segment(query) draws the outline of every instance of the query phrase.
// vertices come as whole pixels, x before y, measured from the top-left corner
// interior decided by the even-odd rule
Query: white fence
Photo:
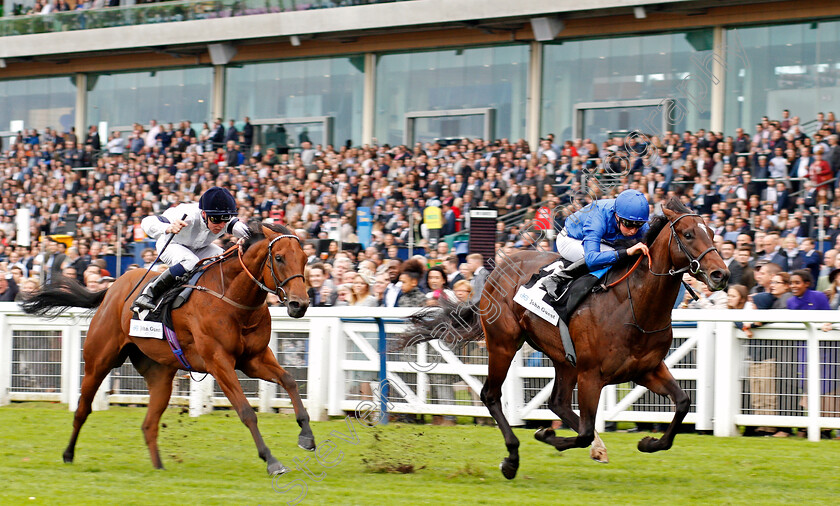
[[[821,322],[840,322],[840,311],[712,311],[678,310],[673,312],[675,340],[666,361],[692,403],[686,421],[720,436],[737,435],[736,425],[808,428],[809,438],[818,441],[820,428],[840,428],[840,331],[821,332]],[[403,319],[413,310],[367,307],[362,315],[357,308],[311,308],[303,320],[288,319],[283,310],[272,308],[273,336],[270,344],[280,362],[298,381],[300,392],[313,419],[320,420],[358,409],[360,403],[378,402],[380,370],[379,322],[383,325],[389,345],[404,328]],[[14,303],[0,303],[0,405],[13,401],[44,400],[66,402],[71,410],[76,408],[83,369],[82,348],[88,321],[81,312],[71,312],[51,321],[24,315]],[[487,373],[487,353],[482,343],[473,343],[451,351],[432,341],[402,353],[389,346],[385,354],[391,412],[485,417],[489,415],[478,396]],[[554,370],[548,359],[526,347],[516,355],[503,388],[504,411],[513,425],[521,425],[526,420],[557,418],[545,406],[553,385]],[[603,390],[596,427],[603,429],[605,421],[669,422],[674,411],[670,400],[633,384],[613,385]],[[143,380],[128,361],[108,376],[96,397],[94,409],[106,409],[111,404],[146,404],[148,394]],[[210,376],[199,383],[180,373],[175,382],[171,404],[189,406],[193,417],[228,402]],[[242,386],[252,405],[262,411],[291,407],[284,389],[240,375]],[[755,331],[754,339],[747,339],[732,323],[739,320],[771,323]]]

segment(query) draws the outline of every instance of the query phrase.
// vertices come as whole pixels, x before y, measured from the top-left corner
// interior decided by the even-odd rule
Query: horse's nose
[[[729,279],[730,274],[727,270],[717,269],[709,273],[710,280],[714,286],[711,288],[719,289],[723,289],[726,285]]]
[[[303,317],[309,306],[309,300],[302,301],[298,300],[289,300],[287,303],[287,308],[289,315],[295,318]]]

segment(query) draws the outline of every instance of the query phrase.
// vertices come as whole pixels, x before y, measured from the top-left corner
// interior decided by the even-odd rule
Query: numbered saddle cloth
[[[556,301],[546,293],[543,283],[546,278],[558,270],[564,269],[572,263],[564,259],[558,259],[541,268],[538,272],[534,273],[527,283],[520,287],[513,300],[556,326],[561,319],[568,325],[570,318],[574,311],[580,304],[593,290],[598,284],[601,271],[584,275],[568,282],[563,288],[561,297]]]

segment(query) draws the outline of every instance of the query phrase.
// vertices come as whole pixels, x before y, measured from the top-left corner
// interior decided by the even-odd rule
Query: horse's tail
[[[483,340],[484,335],[479,316],[478,302],[458,303],[449,301],[447,297],[440,297],[439,302],[441,307],[428,307],[408,317],[409,327],[401,336],[403,348],[409,346],[436,339],[442,340],[451,347],[456,344]]]
[[[52,282],[40,289],[20,303],[24,312],[35,315],[56,317],[71,307],[94,309],[100,305],[105,297],[107,289],[94,292],[87,289],[74,279],[56,275]]]

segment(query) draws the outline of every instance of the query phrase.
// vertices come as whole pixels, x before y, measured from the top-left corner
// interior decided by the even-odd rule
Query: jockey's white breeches
[[[584,249],[582,244],[582,240],[575,239],[566,235],[564,229],[558,236],[556,240],[556,245],[558,253],[565,259],[571,262],[575,262],[584,258],[585,254]],[[606,243],[601,243],[601,251],[613,251],[616,249]]]
[[[196,250],[192,250],[183,245],[172,242],[166,248],[161,255],[161,262],[171,267],[177,264],[181,264],[187,272],[193,269],[201,259],[218,255],[224,252],[222,248],[214,244],[211,244],[203,248]],[[156,248],[158,252],[163,248],[169,236],[165,234],[159,238],[156,244]]]

